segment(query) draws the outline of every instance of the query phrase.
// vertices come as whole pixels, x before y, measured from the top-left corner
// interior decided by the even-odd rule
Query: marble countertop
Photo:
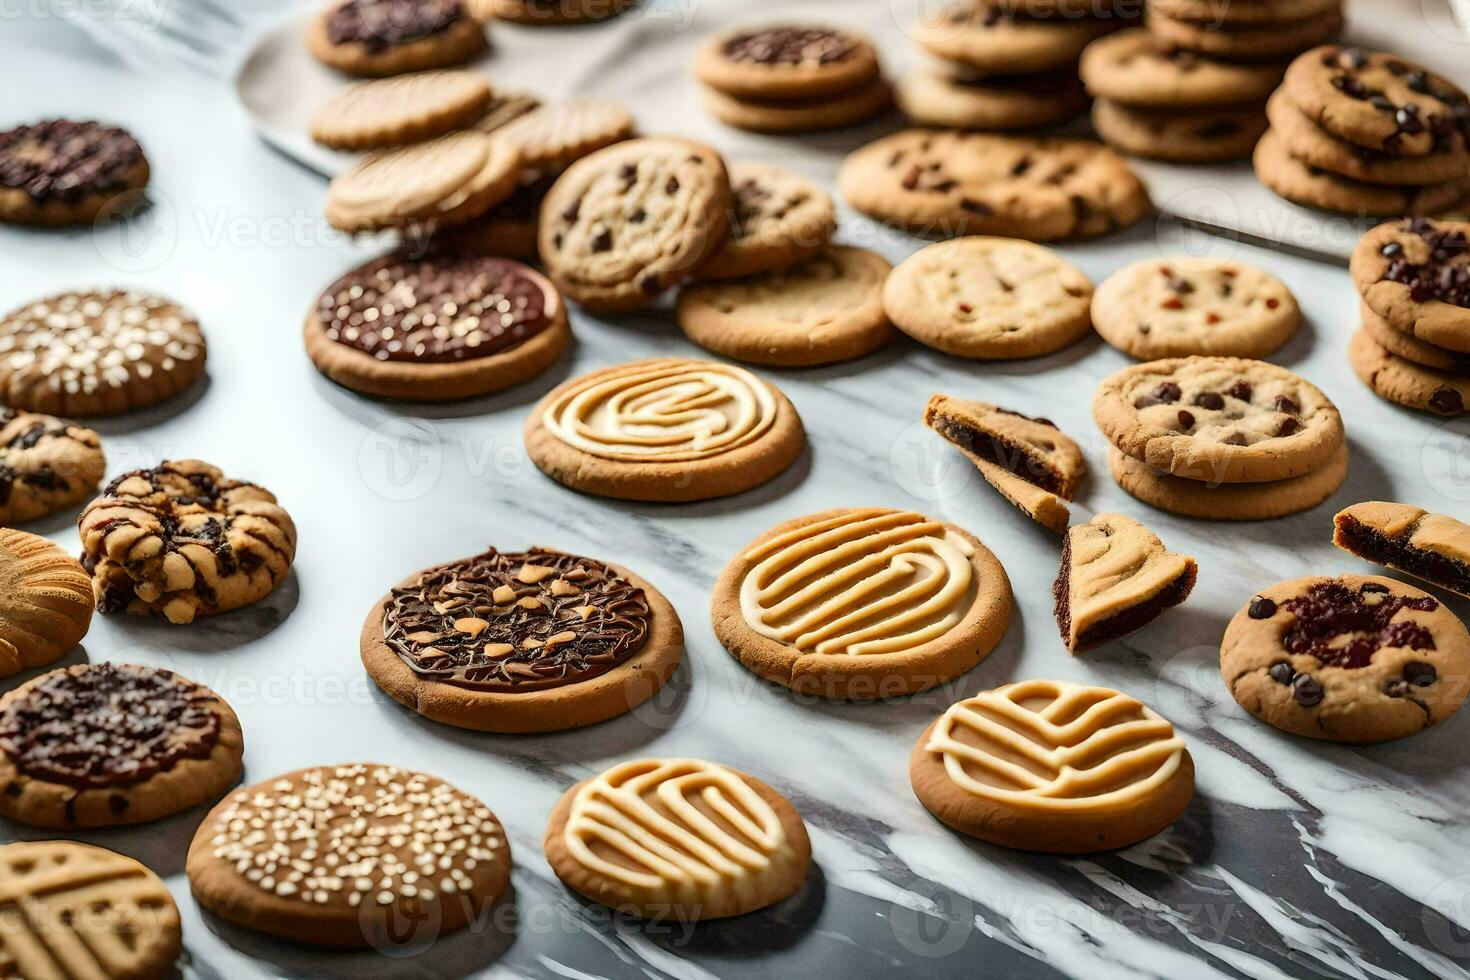
[[[327,954],[261,939],[203,914],[189,897],[182,860],[202,809],[139,828],[77,836],[133,855],[166,877],[184,914],[187,977],[444,976],[723,978],[770,976],[1089,977],[1470,977],[1469,711],[1407,741],[1359,749],[1293,738],[1254,721],[1233,703],[1217,674],[1217,644],[1227,619],[1255,590],[1286,577],[1368,568],[1330,546],[1330,514],[1358,499],[1400,499],[1464,517],[1470,512],[1470,425],[1409,413],[1377,400],[1354,377],[1344,357],[1358,302],[1342,268],[1209,237],[1165,222],[1060,250],[1097,281],[1129,260],[1184,251],[1229,254],[1270,267],[1298,294],[1309,322],[1277,359],[1325,389],[1345,414],[1354,459],[1347,485],[1319,510],[1282,521],[1241,525],[1203,523],[1151,511],[1112,485],[1088,404],[1097,381],[1129,361],[1094,338],[1044,360],[999,364],[960,361],[906,342],[857,363],[772,375],[804,416],[811,448],[775,482],[734,499],[674,507],[618,503],[574,494],[544,478],[525,457],[520,434],[525,412],[550,386],[593,367],[652,354],[694,354],[665,309],[606,321],[573,312],[577,344],[548,374],[506,394],[455,405],[408,406],[361,398],[319,377],[300,349],[301,318],[322,286],[381,247],[347,240],[320,219],[324,181],[262,143],[231,91],[231,75],[256,37],[294,9],[283,0],[117,0],[89,3],[0,5],[0,68],[9,123],[55,114],[102,118],[131,128],[153,161],[152,207],[132,223],[56,233],[0,228],[0,308],[53,291],[118,283],[163,292],[198,311],[211,343],[208,380],[160,408],[101,423],[112,474],[171,457],[199,456],[274,490],[300,526],[299,562],[286,585],[261,605],[189,626],[101,617],[71,661],[128,660],[170,667],[211,686],[232,702],[244,724],[247,781],[312,764],[369,759],[432,771],[485,800],[505,822],[516,860],[513,891],[478,928],[431,945],[367,954]],[[491,737],[434,725],[385,700],[361,672],[356,635],[367,605],[404,574],[487,546],[558,546],[627,564],[655,583],[680,610],[689,638],[685,662],[665,692],[625,717],[582,731],[540,737]],[[939,690],[890,704],[817,702],[756,680],[722,650],[708,625],[709,586],[739,546],[782,519],[831,506],[875,504],[917,508],[976,532],[1004,562],[1016,589],[1017,611],[1005,642],[977,669]],[[1169,717],[1187,738],[1198,768],[1198,796],[1174,828],[1120,853],[1066,859],[1018,854],[953,835],[913,800],[905,764],[914,739],[946,704],[978,689],[1035,676],[1096,682],[1131,692]],[[617,761],[648,754],[705,756],[758,774],[794,800],[814,837],[815,868],[801,893],[772,910],[689,929],[647,926],[576,899],[552,876],[539,848],[546,814],[568,785]],[[924,402],[936,390],[1048,416],[1086,445],[1093,473],[1073,517],[1114,510],[1140,517],[1173,548],[1198,557],[1200,585],[1188,603],[1127,640],[1075,659],[1059,645],[1049,603],[1058,541],[1019,515],[919,422]],[[684,65],[605,48],[591,62],[571,54],[554,84],[629,98],[646,129],[663,129],[659,105],[693,103]],[[845,213],[841,237],[901,259],[917,247]],[[807,171],[830,185],[837,158],[869,132],[811,140]],[[705,123],[699,135],[737,158],[769,155],[779,144]],[[69,515],[40,527],[69,550],[78,546]],[[592,65],[623,64],[627,77],[599,86]],[[4,839],[48,836],[4,824]],[[652,16],[636,32],[679,29]],[[835,18],[850,5],[807,3]],[[503,46],[523,35],[498,27]],[[698,16],[730,19],[711,4]]]

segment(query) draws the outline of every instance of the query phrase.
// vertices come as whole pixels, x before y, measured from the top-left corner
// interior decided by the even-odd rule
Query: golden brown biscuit
[[[482,77],[469,71],[430,71],[358,83],[341,91],[315,112],[310,122],[312,139],[329,147],[347,150],[373,149],[416,142],[444,134],[482,116],[492,100],[490,84]]]
[[[93,611],[92,583],[81,564],[48,539],[22,531],[0,528],[0,678],[54,662],[78,645],[89,629]]]

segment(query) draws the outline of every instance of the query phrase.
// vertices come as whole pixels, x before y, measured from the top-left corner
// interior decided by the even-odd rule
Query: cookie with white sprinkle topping
[[[185,868],[195,897],[203,907],[235,924],[292,941],[339,949],[403,943],[406,928],[416,940],[429,942],[466,926],[499,897],[510,881],[510,849],[500,822],[482,802],[434,776],[385,765],[358,763],[297,770],[239,790],[225,799],[203,821],[190,848]]]

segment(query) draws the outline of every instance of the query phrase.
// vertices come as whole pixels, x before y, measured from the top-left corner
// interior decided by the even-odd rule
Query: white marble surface
[[[52,234],[0,228],[0,306],[9,308],[52,290],[117,283],[162,291],[196,308],[211,340],[209,380],[173,403],[102,425],[113,473],[169,457],[198,455],[274,489],[299,522],[302,548],[287,586],[255,608],[183,628],[136,620],[100,619],[74,658],[132,660],[168,666],[215,687],[234,704],[245,726],[247,780],[311,764],[369,758],[434,771],[486,800],[506,822],[516,857],[515,892],[480,929],[404,955],[318,953],[263,940],[203,915],[189,897],[181,863],[201,811],[142,828],[84,836],[138,857],[167,877],[184,913],[187,977],[357,976],[706,977],[788,976],[1081,977],[1470,977],[1470,782],[1465,771],[1470,712],[1403,743],[1358,749],[1298,740],[1256,723],[1232,703],[1215,670],[1216,644],[1227,619],[1258,588],[1287,576],[1366,568],[1329,546],[1331,512],[1361,498],[1403,499],[1466,517],[1470,510],[1470,423],[1449,424],[1382,404],[1360,385],[1344,361],[1356,300],[1343,270],[1159,225],[1061,250],[1097,281],[1128,260],[1201,247],[1270,266],[1298,293],[1310,322],[1277,359],[1324,387],[1345,413],[1355,458],[1347,486],[1318,511],[1270,524],[1217,525],[1151,512],[1111,485],[1088,405],[1096,382],[1128,361],[1094,339],[1043,361],[998,365],[953,360],[906,342],[856,364],[773,375],[805,417],[812,448],[774,484],[730,500],[677,507],[619,504],[573,494],[543,478],[526,460],[519,435],[526,409],[555,382],[596,366],[655,353],[695,353],[663,310],[605,322],[574,313],[578,345],[546,376],[499,397],[427,409],[362,399],[320,378],[300,351],[300,319],[322,285],[376,250],[341,239],[319,219],[324,182],[261,143],[231,92],[230,78],[250,41],[292,5],[122,0],[91,6],[0,7],[0,66],[8,124],[54,114],[102,117],[133,129],[154,162],[153,208],[130,225]],[[628,563],[657,584],[681,611],[689,636],[686,662],[665,695],[628,716],[581,732],[530,738],[480,736],[427,723],[379,697],[358,666],[356,634],[367,605],[406,572],[490,545],[563,547]],[[770,524],[822,507],[864,504],[916,507],[978,533],[1008,567],[1019,601],[1010,635],[983,665],[944,689],[892,704],[818,703],[756,681],[721,650],[707,623],[708,588],[730,554]],[[910,794],[905,763],[914,738],[951,699],[1029,675],[1096,681],[1153,703],[1187,735],[1199,772],[1199,796],[1177,826],[1125,852],[1077,859],[1019,855],[957,837],[932,820]],[[547,811],[566,786],[614,761],[644,754],[691,754],[758,772],[796,801],[814,836],[816,869],[803,892],[774,911],[685,931],[649,929],[572,898],[551,875],[538,846]],[[1049,607],[1057,540],[1017,515],[918,423],[923,403],[936,389],[1050,416],[1087,446],[1094,471],[1075,516],[1113,509],[1137,516],[1200,563],[1200,585],[1189,603],[1124,642],[1075,660],[1060,647]],[[646,129],[662,130],[667,108],[693,100],[682,62],[621,45],[584,59],[576,45],[601,43],[591,31],[571,31],[547,68],[545,91],[593,90],[632,101]],[[857,135],[805,141],[805,170],[830,184],[836,161]],[[769,155],[783,145],[702,124],[698,133],[737,158]],[[900,258],[916,248],[846,214],[842,236]],[[42,528],[70,550],[77,536],[64,516]],[[498,43],[510,49],[525,33],[503,27]],[[805,4],[839,19],[849,4]],[[896,32],[881,41],[898,58],[906,41]],[[710,0],[700,17],[734,17]],[[648,19],[646,38],[677,25]],[[3,838],[43,836],[5,824]]]

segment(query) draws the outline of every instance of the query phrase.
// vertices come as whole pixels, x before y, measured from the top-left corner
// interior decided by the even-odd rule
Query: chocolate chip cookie
[[[1064,69],[1040,75],[995,76],[979,74],[961,65],[944,65],[917,69],[905,77],[896,88],[896,102],[913,125],[988,131],[1024,130],[1055,124],[1074,117],[1086,109],[1087,97],[1074,71]]]
[[[196,460],[166,462],[119,476],[84,510],[79,521],[84,566],[91,575],[98,608],[105,613],[161,613],[174,623],[190,623],[196,616],[222,613],[256,602],[272,592],[288,572],[295,555],[296,533],[292,520],[270,492],[254,484],[225,478],[217,468]]]
[[[378,77],[452,66],[467,61],[488,47],[484,24],[467,9],[464,0],[343,0],[324,9],[309,24],[305,41],[312,55],[327,66],[352,75]]]
[[[1360,329],[1350,341],[1348,352],[1350,362],[1361,380],[1377,395],[1399,405],[1448,417],[1459,417],[1470,413],[1470,377],[1421,365],[1392,353],[1377,343],[1367,331]]]
[[[0,528],[0,678],[53,663],[76,647],[88,631],[93,613],[93,599],[90,581],[82,566],[48,539],[22,531]]]
[[[194,316],[168,299],[130,291],[63,293],[30,303],[0,318],[0,401],[16,409],[73,417],[110,415],[151,406],[181,392],[203,374],[206,350],[203,334]]]
[[[1290,153],[1283,137],[1271,128],[1257,142],[1252,158],[1256,176],[1272,191],[1289,201],[1307,207],[1357,216],[1390,217],[1408,214],[1435,214],[1453,206],[1470,190],[1470,183],[1462,179],[1424,186],[1375,184],[1346,177],[1303,162]]]
[[[1099,99],[1093,103],[1091,116],[1094,128],[1103,139],[1118,150],[1134,156],[1180,163],[1205,163],[1247,158],[1267,127],[1267,121],[1259,105],[1208,108],[1200,111],[1183,112],[1173,108],[1157,109],[1128,106],[1108,99]]]
[[[1142,360],[1198,355],[1264,358],[1277,350],[1291,337],[1303,319],[1295,297],[1279,279],[1258,268],[1240,263],[1177,256],[1134,262],[1114,273],[1100,285],[1092,302],[1092,324],[1110,345]]]
[[[1151,211],[1151,205],[1141,180],[1116,152],[1092,141],[1057,138],[1036,138],[909,129],[873,142],[850,155],[839,170],[838,187],[848,203],[859,211],[923,235],[946,237],[977,234],[1001,235],[1039,241],[1094,237],[1131,225]]]
[[[853,31],[812,25],[777,24],[752,28],[739,28],[710,37],[697,53],[692,67],[696,78],[707,87],[737,99],[773,102],[819,100],[850,92],[878,77],[879,67],[875,48],[867,39]]]
[[[1454,138],[1443,150],[1418,156],[1395,156],[1337,138],[1309,118],[1284,92],[1279,91],[1267,101],[1267,112],[1273,132],[1291,156],[1308,166],[1366,183],[1400,186],[1419,186],[1463,180],[1470,171],[1470,156],[1461,137]]]
[[[1460,353],[1470,353],[1470,223],[1413,218],[1379,225],[1363,237],[1354,250],[1349,268],[1353,279],[1366,304],[1395,329],[1431,345]]]
[[[0,526],[9,526],[39,519],[86,500],[92,494],[105,471],[105,458],[96,432],[51,416],[0,407]]]
[[[1093,417],[1110,441],[1124,453],[1170,474],[1207,483],[1254,483],[1287,479],[1318,469],[1338,452],[1344,441],[1343,423],[1335,406],[1319,389],[1285,369],[1262,361],[1223,357],[1191,357],[1153,361],[1125,369],[1102,381],[1093,401]]]
[[[883,305],[895,325],[922,344],[954,355],[983,359],[1012,359],[1050,354],[1080,339],[1088,332],[1092,285],[1083,273],[1049,249],[1017,239],[971,236],[927,246],[898,265],[883,286]]]
[[[1218,26],[1265,25],[1298,21],[1322,14],[1339,6],[1341,0],[1149,0],[1149,9],[1171,18]]]
[[[651,697],[673,673],[683,652],[683,627],[673,607],[651,584],[624,568],[557,551],[502,552],[492,549],[482,554],[428,569],[403,581],[369,611],[361,633],[361,658],[370,677],[394,699],[429,719],[463,728],[508,733],[556,731],[590,725],[624,713]]]
[[[435,250],[419,259],[392,253],[349,272],[326,289],[306,319],[306,350],[321,373],[343,385],[366,394],[418,401],[441,401],[486,394],[508,388],[543,371],[555,361],[570,337],[565,308],[555,287],[543,275],[513,260]]]
[[[1293,55],[1335,37],[1342,29],[1344,21],[1340,10],[1335,7],[1301,19],[1271,23],[1238,23],[1226,27],[1169,17],[1155,11],[1150,12],[1148,29],[1163,42],[1216,58],[1249,61],[1271,60]]]
[[[1210,521],[1256,521],[1277,519],[1311,510],[1330,498],[1345,483],[1351,458],[1345,441],[1335,455],[1320,467],[1299,476],[1269,482],[1213,484],[1171,475],[1112,447],[1108,449],[1109,466],[1112,477],[1125,492],[1149,506],[1175,514]]]
[[[1451,591],[1470,597],[1470,525],[1446,515],[1429,512],[1421,508],[1396,502],[1372,501],[1353,505],[1339,512],[1334,519],[1334,544],[1341,549],[1371,562],[1392,568]]]
[[[883,309],[882,288],[892,266],[878,254],[851,247],[834,247],[790,268],[732,281],[702,283],[683,288],[677,306],[678,323],[690,340],[715,353],[738,360],[781,367],[811,366],[859,358],[888,344],[896,335]]]
[[[1339,139],[1396,156],[1420,156],[1455,146],[1462,147],[1470,129],[1470,98],[1454,83],[1396,55],[1337,45],[1325,45],[1301,55],[1289,68],[1281,91],[1312,121]]]
[[[1453,374],[1470,375],[1470,353],[1457,352],[1430,344],[1395,328],[1364,303],[1360,302],[1359,307],[1363,330],[1380,346],[1389,352],[1419,365]]]
[[[1280,83],[1286,66],[1281,63],[1226,62],[1207,58],[1163,41],[1143,28],[1120,31],[1095,41],[1084,51],[1078,69],[1089,94],[1129,106],[1196,110],[1213,106],[1233,106],[1265,100]]]
[[[679,139],[632,139],[578,160],[558,179],[543,204],[538,246],[547,271],[563,293],[584,306],[597,311],[627,311],[652,304],[665,290],[693,274],[728,238],[733,197],[724,163],[717,153],[707,146]]]
[[[833,199],[813,181],[779,168],[763,164],[735,163],[728,168],[734,197],[729,237],[698,271],[701,279],[734,279],[791,267],[826,250],[837,225]]]
[[[1400,581],[1374,576],[1343,575],[1335,578],[1311,577],[1276,584],[1256,595],[1232,618],[1221,644],[1221,673],[1234,698],[1252,715],[1278,728],[1311,738],[1354,743],[1379,742],[1411,735],[1450,716],[1465,698],[1470,670],[1470,634],[1456,616],[1437,599]]]
[[[115,826],[152,821],[219,797],[241,774],[242,738],[239,722],[231,708],[214,691],[166,670],[135,664],[80,664],[41,675],[0,698],[0,816],[32,825],[60,829]]]
[[[146,187],[150,167],[137,140],[125,130],[90,121],[51,119],[0,131],[0,221],[30,225],[66,225],[92,222],[117,196]]]
[[[418,142],[459,128],[483,115],[492,97],[490,85],[483,77],[469,71],[432,71],[357,83],[341,91],[313,113],[310,125],[312,138],[325,146],[346,150],[372,149]]]

